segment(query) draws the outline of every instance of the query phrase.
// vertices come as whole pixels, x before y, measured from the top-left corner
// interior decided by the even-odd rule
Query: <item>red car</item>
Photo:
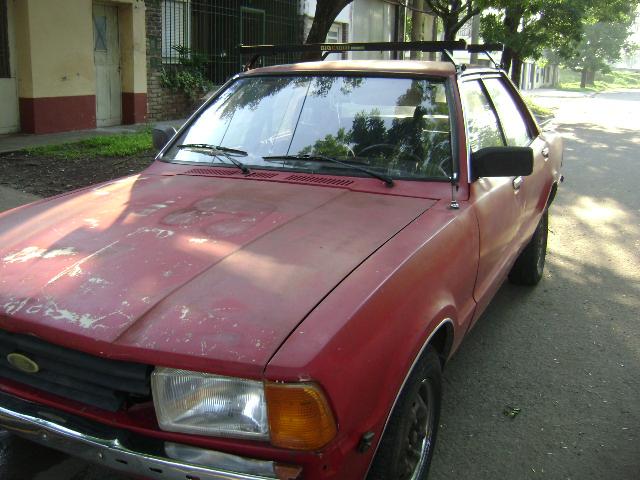
[[[562,141],[556,133],[542,132],[505,73],[496,68],[461,68],[450,62],[394,61],[325,61],[252,69],[233,78],[202,106],[162,149],[153,165],[142,173],[41,201],[0,214],[0,429],[139,477],[178,479],[426,479],[437,430],[441,395],[441,371],[507,276],[514,283],[534,285],[542,278],[546,250],[548,209],[561,178]],[[422,50],[446,48],[427,42],[405,46]]]

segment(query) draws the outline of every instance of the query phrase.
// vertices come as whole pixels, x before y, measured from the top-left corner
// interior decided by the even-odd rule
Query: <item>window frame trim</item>
[[[527,118],[522,113],[522,108],[517,107],[521,107],[515,99],[513,94],[509,89],[506,84],[500,76],[490,76],[486,75],[479,79],[487,96],[492,106],[500,125],[505,146],[510,146],[507,140],[506,133],[503,122],[493,99],[485,82],[485,80],[492,79],[496,79],[505,86],[505,90],[513,101],[523,122],[529,138],[528,144],[520,146],[530,146],[537,136],[532,132]],[[529,113],[527,108],[527,113]]]
[[[495,117],[497,126],[503,142],[503,146],[507,146],[506,138],[500,118],[495,108],[493,101],[488,92],[484,84],[482,75],[475,75],[471,76],[462,76],[458,78],[458,89],[460,96],[460,102],[463,114],[463,118],[465,139],[467,160],[467,180],[470,185],[475,181],[472,174],[471,156],[472,156],[468,123],[467,120],[467,113],[462,98],[462,84],[473,82],[477,82],[482,92],[485,96]]]

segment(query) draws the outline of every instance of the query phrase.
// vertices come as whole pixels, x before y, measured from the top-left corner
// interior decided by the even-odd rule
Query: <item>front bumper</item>
[[[212,451],[143,437],[124,430],[120,430],[99,424],[40,405],[22,400],[0,391],[0,428],[24,438],[71,455],[132,475],[169,480],[187,480],[191,479],[206,480],[298,480],[301,476],[301,468],[276,464],[275,462],[249,459],[225,453]]]

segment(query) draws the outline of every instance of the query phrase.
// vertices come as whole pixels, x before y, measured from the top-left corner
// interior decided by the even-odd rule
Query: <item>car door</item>
[[[549,149],[545,141],[538,136],[538,132],[516,91],[506,79],[496,76],[482,78],[483,82],[497,113],[508,146],[528,146],[532,148],[534,155],[534,166],[532,174],[525,177],[518,177],[513,180],[519,191],[516,196],[523,214],[519,220],[519,229],[510,248],[517,254],[529,240],[535,229],[546,205],[546,198],[542,198],[545,192],[549,192],[552,180],[545,165],[548,160]]]
[[[480,242],[478,272],[473,295],[478,305],[472,324],[484,309],[499,287],[514,259],[513,242],[519,229],[520,217],[523,212],[523,203],[519,200],[520,192],[514,177],[470,178],[470,200],[478,221]],[[493,105],[480,77],[463,77],[460,84],[460,90],[467,132],[467,142],[471,153],[486,147],[506,146],[506,140]],[[473,169],[471,164],[470,171],[473,176]]]

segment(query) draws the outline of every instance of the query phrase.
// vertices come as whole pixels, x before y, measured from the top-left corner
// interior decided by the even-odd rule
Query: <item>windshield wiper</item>
[[[222,146],[197,143],[191,144],[183,144],[176,147],[180,149],[202,150],[211,155],[216,156],[222,155],[241,170],[245,174],[250,174],[250,169],[234,157],[237,156],[248,156],[247,152],[240,150]]]
[[[394,185],[393,179],[385,175],[373,171],[361,166],[350,163],[340,161],[332,157],[318,154],[299,154],[295,155],[266,156],[262,158],[267,161],[274,160],[314,161],[324,161],[342,165],[349,168],[360,171],[381,180],[389,187]]]

